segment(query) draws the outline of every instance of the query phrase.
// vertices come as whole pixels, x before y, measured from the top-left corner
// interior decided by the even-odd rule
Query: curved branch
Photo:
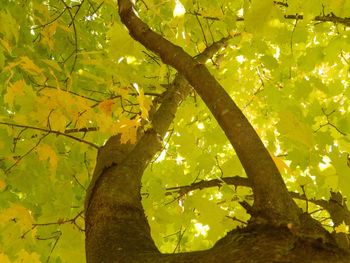
[[[283,180],[274,162],[256,132],[241,111],[223,88],[203,64],[198,62],[180,48],[153,31],[136,15],[134,7],[130,0],[118,0],[119,12],[122,21],[129,30],[129,34],[136,40],[150,50],[159,55],[163,62],[173,67],[181,74],[185,76],[188,81],[201,97],[218,122],[233,146],[251,182],[255,198],[254,203],[254,208],[255,214],[252,218],[262,218],[263,222],[267,222],[271,224],[287,224],[291,222],[298,224],[300,211],[296,204],[289,195]]]

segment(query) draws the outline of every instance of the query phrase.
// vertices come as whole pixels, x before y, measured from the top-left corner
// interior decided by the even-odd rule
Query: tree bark
[[[154,32],[144,23],[140,19],[135,13],[133,5],[130,0],[119,0],[119,13],[122,21],[129,30],[130,35],[136,40],[150,50],[159,55],[163,62],[175,68],[178,72],[184,76],[201,97],[220,125],[234,148],[246,172],[248,177],[251,181],[254,194],[254,204],[252,217],[278,225],[292,223],[297,225],[300,210],[289,195],[283,180],[274,162],[257,134],[249,122],[227,93],[202,63],[197,62],[181,48],[173,44],[165,39],[160,35]],[[272,185],[274,189],[271,191]]]
[[[142,208],[140,192],[142,174],[148,163],[161,148],[161,141],[173,120],[177,109],[180,104],[190,91],[191,87],[181,75],[177,75],[175,79],[163,96],[162,103],[155,113],[151,115],[153,128],[141,135],[136,145],[120,144],[120,136],[112,136],[98,152],[97,161],[92,180],[89,186],[85,202],[86,242],[86,248],[87,262],[133,262],[132,258],[136,252],[143,253],[148,252],[159,253],[151,237],[148,223]],[[226,45],[228,38],[224,38],[209,47],[197,57],[197,61],[203,62],[211,57],[221,48]]]
[[[136,145],[121,144],[118,136],[113,136],[99,151],[94,175],[86,200],[86,254],[88,263],[131,262],[177,262],[181,263],[200,262],[252,262],[309,262],[350,262],[350,258],[347,250],[342,250],[324,229],[308,215],[302,213],[289,194],[282,178],[268,152],[250,123],[221,86],[211,75],[203,64],[203,59],[196,60],[152,30],[137,17],[130,0],[119,0],[119,12],[123,23],[127,26],[132,37],[160,56],[163,62],[174,67],[180,74],[165,96],[161,106],[152,117],[152,128],[140,135]],[[161,140],[173,119],[179,104],[190,90],[189,84],[198,92],[221,126],[237,153],[247,174],[254,193],[254,206],[249,211],[253,219],[246,228],[233,230],[220,240],[210,250],[175,254],[161,254],[155,245],[150,234],[150,229],[142,207],[140,194],[141,178],[145,168],[156,152],[161,149]]]

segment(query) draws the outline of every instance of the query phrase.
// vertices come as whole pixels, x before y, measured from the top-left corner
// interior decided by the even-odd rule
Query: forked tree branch
[[[251,182],[254,195],[254,213],[251,218],[261,218],[264,222],[278,225],[283,224],[294,223],[298,224],[300,211],[288,192],[283,180],[276,166],[261,140],[249,122],[227,93],[214,77],[210,74],[207,68],[201,63],[199,63],[188,54],[181,48],[173,44],[160,35],[151,30],[138,16],[131,1],[129,0],[118,0],[119,12],[122,21],[129,30],[129,34],[136,40],[150,50],[159,55],[163,62],[175,68],[178,72],[184,76],[201,97],[218,122],[233,146]]]
[[[147,220],[143,213],[140,194],[141,178],[145,168],[159,150],[160,146],[160,138],[164,137],[175,116],[176,111],[179,105],[190,91],[191,87],[184,77],[178,74],[173,82],[163,95],[160,106],[151,116],[152,128],[141,134],[136,145],[120,144],[118,136],[112,136],[104,146],[100,148],[93,177],[88,189],[85,201],[86,229],[86,247],[88,262],[102,262],[104,258],[108,262],[120,262],[119,259],[127,255],[131,257],[138,251],[146,251],[150,253],[159,253],[151,237]],[[226,37],[211,45],[195,59],[203,63],[224,46],[230,37]],[[108,242],[103,247],[99,247],[102,239]],[[113,249],[115,247],[120,250]]]

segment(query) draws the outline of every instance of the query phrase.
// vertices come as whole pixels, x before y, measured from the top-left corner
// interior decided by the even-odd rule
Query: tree
[[[349,108],[348,76],[350,51],[347,43],[350,21],[346,16],[350,3],[346,1],[330,3],[321,0],[284,2],[272,1],[135,1],[73,1],[57,0],[46,1],[4,1],[0,8],[0,78],[4,86],[1,104],[0,215],[1,239],[0,262],[84,262],[84,236],[86,262],[349,262],[349,231],[350,217],[345,197],[349,195],[349,118],[346,114]]]

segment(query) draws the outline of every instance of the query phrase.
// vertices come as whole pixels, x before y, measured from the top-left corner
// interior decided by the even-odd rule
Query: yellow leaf
[[[142,90],[140,90],[140,93],[138,97],[137,96],[137,100],[140,106],[141,112],[141,117],[144,119],[148,119],[148,113],[151,107],[152,103],[150,99],[146,97],[145,98],[144,91]]]
[[[13,121],[16,123],[24,124],[28,123],[28,116],[26,115],[17,114],[13,117]]]
[[[289,168],[286,164],[281,157],[276,156],[272,156],[272,158],[274,161],[277,167],[280,172],[285,172],[283,171],[289,170]]]
[[[62,70],[59,64],[54,60],[42,59],[42,61],[54,69],[60,72],[62,72]]]
[[[4,39],[0,39],[0,42],[1,44],[10,55],[12,52],[12,48],[9,42]]]
[[[342,223],[335,227],[335,232],[338,233],[342,233],[349,234],[349,226],[345,224],[344,220]]]
[[[112,111],[112,107],[114,104],[113,100],[106,100],[102,102],[99,105],[100,110],[106,114],[107,115],[111,115]]]
[[[48,46],[50,50],[53,50],[54,46],[54,40],[53,36],[55,35],[57,28],[57,21],[56,21],[52,23],[44,28],[44,29],[41,33],[42,36],[41,40],[43,44]]]
[[[203,52],[205,50],[206,46],[207,45],[203,42],[200,42],[197,46],[197,48],[199,52]]]
[[[75,126],[77,129],[86,127],[90,125],[92,119],[94,119],[94,114],[95,114],[93,110],[91,109],[84,111],[84,114],[79,114],[79,112],[78,111],[73,119],[75,124]],[[104,118],[103,116],[102,118]]]
[[[303,187],[307,185],[311,185],[313,184],[313,180],[308,176],[304,176],[300,175],[301,176],[298,176],[296,181],[299,185]]]
[[[40,255],[35,252],[29,253],[26,251],[22,249],[17,255],[18,255],[17,259],[12,263],[41,263],[40,256]]]
[[[4,180],[0,179],[0,192],[4,191],[6,188],[6,182]],[[0,262],[2,262],[1,259]]]
[[[117,92],[118,94],[119,95],[123,97],[121,98],[126,98],[128,96],[129,92],[128,88],[118,88]]]
[[[123,119],[118,123],[119,125],[119,131],[121,134],[121,143],[127,143],[129,140],[131,144],[132,144],[136,143],[137,137],[137,130],[140,125],[140,120],[135,119],[131,120],[127,119]]]
[[[12,204],[10,207],[0,211],[0,225],[5,224],[14,219],[15,219],[21,231],[26,231],[31,228],[31,227],[34,222],[30,212],[28,209],[18,204]]]
[[[100,116],[98,115],[97,114],[95,118],[96,122],[97,126],[98,126],[100,131],[104,133],[108,133],[108,135],[111,131],[111,128],[113,124],[114,126],[114,122],[111,115],[107,115],[100,113]],[[119,125],[118,127],[118,133],[119,131]],[[101,116],[102,115],[104,116]]]
[[[72,32],[72,31],[71,27],[65,26],[67,25],[59,24],[58,23],[58,28],[59,28],[64,31],[68,33]]]
[[[284,136],[298,143],[304,144],[305,146],[309,148],[313,147],[314,144],[313,139],[313,135],[314,133],[310,126],[303,122],[299,120],[293,112],[289,111],[284,111],[279,113],[280,120],[279,125],[279,129],[281,133],[281,136]]]
[[[0,262],[3,263],[11,263],[10,259],[8,257],[5,253],[1,253],[0,251]]]
[[[91,80],[96,81],[97,84],[105,84],[106,82],[107,81],[103,78],[95,75],[85,70],[79,69],[78,74],[81,76]]]
[[[33,75],[40,75],[42,73],[42,69],[37,66],[33,61],[26,56],[22,56],[21,58],[20,56],[20,65],[22,69]]]
[[[12,41],[14,38],[16,42],[18,41],[19,31],[20,28],[15,18],[14,19],[8,11],[6,13],[4,12],[0,12],[0,24],[5,26],[0,27],[0,31],[7,39],[11,41]]]
[[[19,80],[12,84],[9,84],[7,91],[7,92],[4,97],[4,102],[8,104],[11,108],[13,106],[14,98],[19,95],[19,96],[23,96],[24,95],[24,91],[23,89],[25,85],[26,84],[24,80]]]
[[[45,144],[40,144],[36,149],[37,155],[38,153],[39,160],[43,161],[49,159],[49,163],[54,170],[57,166],[57,156],[55,152],[50,146]]]

